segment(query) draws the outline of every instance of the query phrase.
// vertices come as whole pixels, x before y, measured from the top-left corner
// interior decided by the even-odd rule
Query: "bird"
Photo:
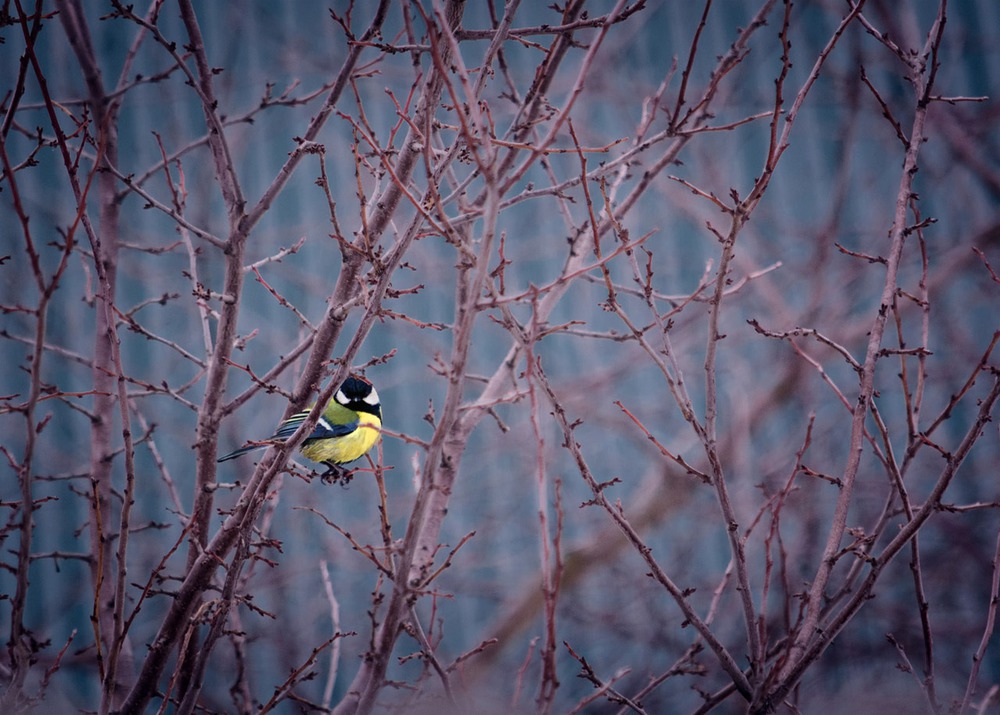
[[[352,462],[366,454],[378,441],[381,433],[382,413],[379,395],[371,382],[361,376],[352,374],[346,378],[328,402],[312,432],[300,446],[300,453],[308,459],[327,465],[328,469],[322,476],[326,480],[348,482],[351,474],[341,466]],[[314,404],[304,411],[294,414],[279,424],[274,433],[267,441],[284,440],[291,436],[306,419]],[[269,444],[251,443],[218,458],[218,463],[230,460],[255,450],[266,448]]]

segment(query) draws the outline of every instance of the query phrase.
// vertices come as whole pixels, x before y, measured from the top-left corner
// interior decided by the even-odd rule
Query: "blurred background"
[[[908,133],[915,101],[902,63],[857,22],[836,45],[796,119],[789,145],[759,207],[740,234],[719,331],[719,439],[723,465],[742,530],[758,522],[748,541],[752,585],[761,588],[772,556],[766,613],[776,641],[794,621],[826,538],[840,475],[847,460],[851,404],[858,390],[855,372],[837,351],[805,335],[791,344],[756,332],[815,328],[861,361],[884,283],[885,267],[852,254],[885,255],[905,150],[861,72]],[[637,693],[682,658],[696,636],[640,558],[592,498],[544,404],[539,442],[524,399],[483,418],[468,443],[442,534],[445,552],[474,531],[418,610],[445,663],[491,639],[499,640],[462,665],[460,679],[481,711],[532,710],[538,687],[538,640],[542,635],[540,508],[549,511],[549,545],[559,514],[564,572],[557,612],[558,637],[622,693]],[[949,4],[934,95],[986,99],[933,104],[916,180],[918,218],[935,220],[907,238],[885,348],[927,348],[919,425],[925,430],[962,393],[933,436],[944,449],[955,449],[975,418],[988,376],[962,392],[1000,325],[1000,289],[980,256],[1000,270],[999,27],[992,2],[967,0]],[[575,435],[596,478],[621,481],[609,490],[699,613],[708,613],[719,588],[713,629],[739,659],[745,634],[737,593],[725,574],[731,553],[714,491],[670,462],[615,402],[619,401],[663,445],[703,471],[706,457],[657,367],[611,311],[599,270],[574,280],[549,322],[573,326],[540,341],[536,351],[570,418],[583,420]],[[119,329],[134,414],[138,489],[128,579],[140,585],[176,542],[191,506],[196,407],[203,399],[205,339],[191,278],[220,292],[226,256],[205,241],[186,251],[173,220],[123,187],[117,307],[163,340]],[[271,616],[242,609],[235,628],[245,634],[253,696],[261,702],[335,630],[321,572],[328,568],[343,632],[333,698],[341,696],[369,642],[373,591],[384,587],[372,565],[310,508],[366,544],[379,545],[378,491],[363,473],[346,488],[286,475],[265,512],[274,565],[252,565],[253,603]],[[339,23],[347,3],[201,3],[197,8],[233,156],[250,203],[268,186],[320,105],[349,48]],[[762,171],[770,120],[739,121],[772,110],[781,57],[779,3],[713,98],[708,124],[731,129],[697,134],[621,219],[632,240],[650,233],[636,257],[649,270],[664,313],[714,278],[721,246],[709,226],[727,234],[727,216],[672,175],[730,203],[731,189],[744,197]],[[34,461],[35,553],[70,555],[33,561],[28,621],[48,662],[76,632],[45,700],[53,708],[92,710],[99,696],[92,645],[93,587],[80,553],[88,551],[89,397],[46,400]],[[587,155],[589,169],[629,151],[645,113],[658,113],[651,134],[664,128],[699,28],[687,90],[690,106],[759,4],[725,0],[704,4],[654,1],[609,31],[570,116],[582,146],[611,148]],[[962,695],[986,621],[998,528],[1000,438],[991,424],[944,497],[956,510],[936,514],[919,536],[938,694],[944,706]],[[410,320],[386,316],[368,335],[357,362],[391,356],[365,371],[381,394],[386,428],[425,441],[434,429],[426,419],[447,387],[436,366],[451,350],[456,250],[437,235],[413,244],[384,307]],[[906,550],[886,570],[871,601],[807,675],[797,696],[801,712],[921,711],[925,649]],[[163,171],[144,177],[166,152],[179,158],[189,222],[225,239],[226,222],[197,97],[178,72],[130,88],[121,107],[119,169],[169,204]],[[262,278],[310,321],[321,319],[341,262],[315,160],[303,163],[249,239],[248,265],[303,241],[298,251],[259,267]],[[36,304],[38,292],[6,178],[0,189],[0,302],[2,306],[0,440],[11,463],[25,450],[25,420],[12,407],[24,399],[34,319],[18,308]],[[554,281],[567,257],[568,240],[589,215],[578,183],[562,193],[514,202],[501,213],[507,296]],[[49,316],[42,379],[55,393],[86,392],[92,385],[95,274],[84,241],[63,274]],[[77,206],[57,152],[46,146],[15,176],[43,269],[51,271]],[[241,303],[237,362],[262,376],[305,335],[301,320],[249,273]],[[386,143],[414,81],[413,55],[372,50],[336,110],[367,122]],[[798,4],[792,11],[786,102],[790,104],[846,10],[833,0]],[[703,419],[709,310],[702,291],[671,318],[670,345],[696,410]],[[513,119],[507,77],[523,96],[551,38],[540,33],[509,41],[483,95],[500,134]],[[360,228],[352,123],[334,116],[319,135],[342,229],[348,237]],[[702,652],[642,700],[647,712],[690,712],[727,681],[710,653]],[[913,396],[919,359],[887,355],[876,372],[877,404],[898,459],[908,445],[905,370]],[[77,114],[87,90],[59,22],[47,22],[36,46],[51,96]],[[381,445],[393,537],[404,535],[424,450],[388,436]],[[934,1],[868,2],[864,15],[902,46],[921,49],[938,10]],[[113,86],[135,30],[104,3],[83,5],[107,85]],[[286,397],[261,391],[226,420],[218,440],[222,453],[272,433]],[[492,310],[476,319],[466,400],[500,367],[512,341]],[[30,83],[4,144],[12,163],[20,163],[51,128],[36,84]],[[882,511],[890,485],[886,469],[867,448],[848,525],[868,530]],[[408,686],[385,692],[385,704],[407,708],[427,673],[404,635],[390,677]],[[506,197],[580,176],[580,157],[570,153],[548,155]],[[556,712],[565,712],[594,691],[567,650],[560,650]],[[920,505],[944,466],[943,455],[924,447],[904,475],[914,504]],[[641,327],[652,322],[625,256],[608,264],[624,308]],[[204,692],[206,708],[226,712],[234,651],[220,644]],[[584,29],[547,97],[554,108],[563,107],[595,31]],[[0,579],[0,636],[9,626],[18,532],[7,528]],[[24,44],[18,24],[0,28],[5,106]],[[167,597],[149,599],[131,628],[137,657],[155,633]],[[614,201],[620,201],[663,152],[663,144],[636,153]],[[146,42],[132,69],[147,79],[172,66],[162,47]],[[533,1],[518,9],[514,28],[559,23],[553,8]],[[801,462],[817,477],[800,473],[776,524],[765,502],[786,484],[807,441]],[[319,702],[331,665],[329,651],[317,658],[317,677],[295,691]],[[19,496],[14,468],[0,480],[4,520],[14,520]],[[169,2],[157,18],[162,34],[182,45],[188,36]],[[490,29],[492,3],[472,2],[465,11],[463,28]],[[1000,659],[993,636],[976,692],[1000,681]],[[219,480],[236,485],[251,474],[251,457],[219,465]],[[381,40],[402,45],[403,12],[393,6]],[[462,42],[464,65],[478,68],[488,40]],[[245,371],[231,371],[227,400],[253,386]],[[359,2],[349,18],[356,34],[370,22],[370,6]],[[364,171],[360,177],[369,198],[389,179]],[[619,706],[598,699],[584,712],[617,712]],[[915,667],[910,674],[886,634],[892,634]],[[293,365],[275,385],[288,391],[299,373]],[[613,2],[587,3],[591,17],[607,14]],[[221,511],[239,494],[234,488],[216,497]],[[123,484],[123,456],[116,454],[113,474]],[[649,100],[667,80],[659,109]],[[539,454],[546,472],[539,504]],[[719,711],[742,711],[735,699]]]

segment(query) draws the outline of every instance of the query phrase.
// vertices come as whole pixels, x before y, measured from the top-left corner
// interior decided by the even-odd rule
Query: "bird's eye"
[[[364,402],[370,405],[375,406],[380,404],[379,396],[376,390],[372,388],[368,395],[366,395],[363,399]]]
[[[347,405],[349,402],[349,400],[342,390],[338,390],[335,395],[335,399],[339,404],[343,405]]]

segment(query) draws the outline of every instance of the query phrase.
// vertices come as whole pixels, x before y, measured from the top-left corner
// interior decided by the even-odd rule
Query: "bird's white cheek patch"
[[[349,400],[348,399],[342,390],[338,390],[335,395],[335,399],[339,404],[344,405],[348,404]]]
[[[363,398],[363,401],[368,404],[374,406],[380,403],[379,397],[377,392],[373,387],[369,394]]]

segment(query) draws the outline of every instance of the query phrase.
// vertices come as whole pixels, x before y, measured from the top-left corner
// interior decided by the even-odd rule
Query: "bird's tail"
[[[231,452],[218,458],[216,462],[222,462],[230,460],[256,450],[264,448],[270,445],[262,444],[253,444],[241,448]]]

